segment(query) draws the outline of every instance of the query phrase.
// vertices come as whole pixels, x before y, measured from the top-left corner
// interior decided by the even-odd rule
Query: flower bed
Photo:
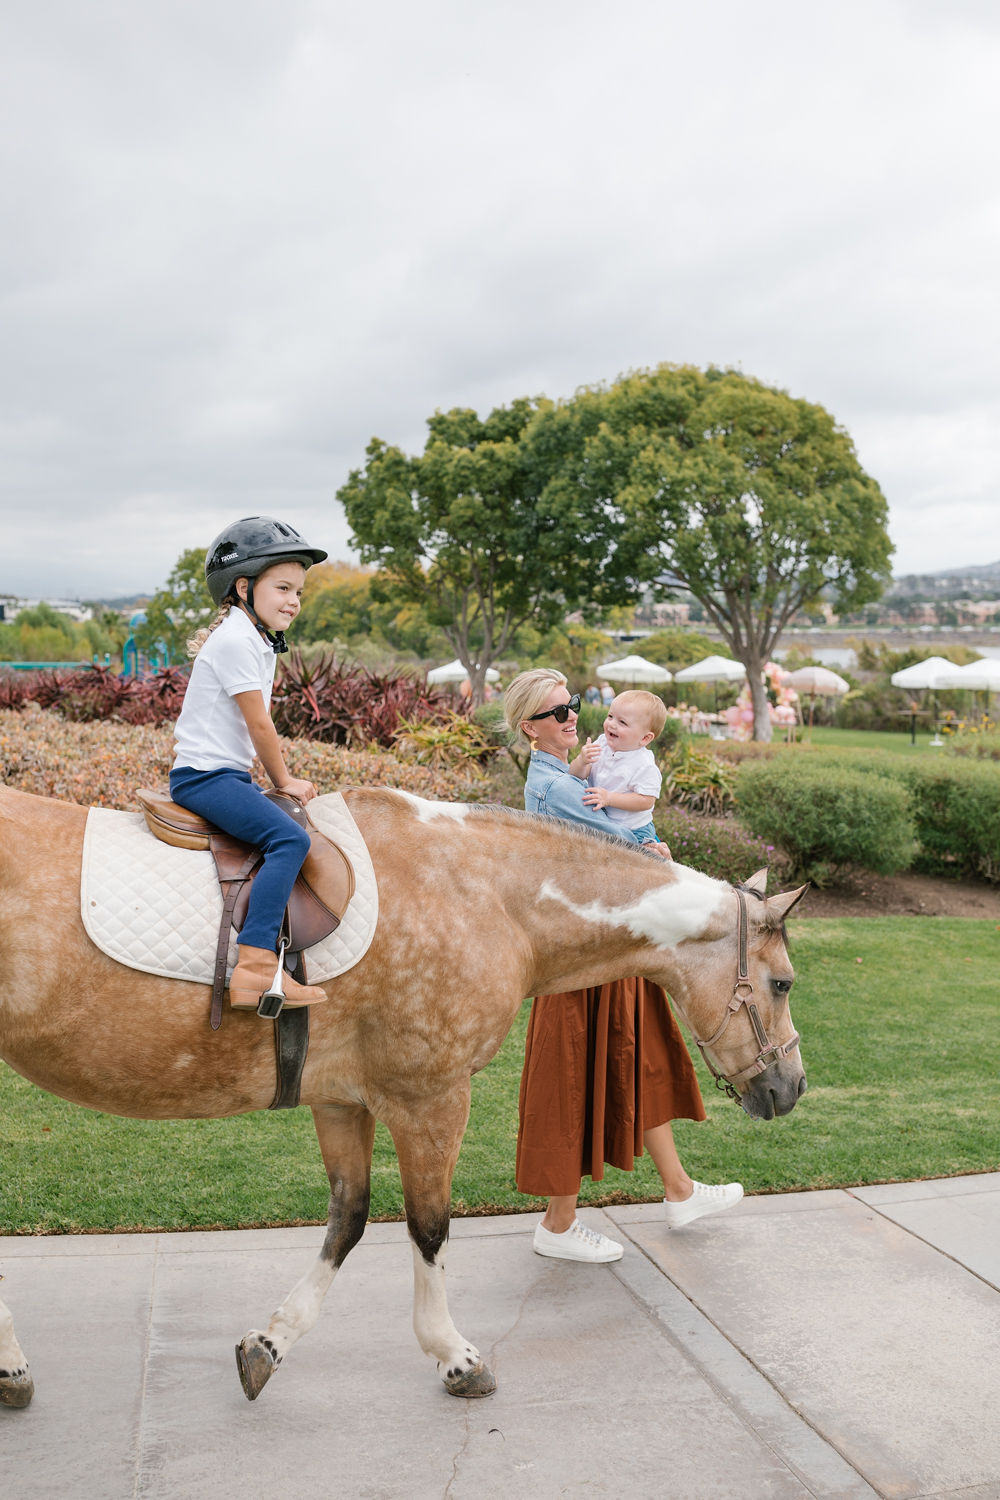
[[[0,712],[0,781],[16,789],[81,804],[136,810],[135,789],[145,786],[165,786],[173,757],[173,727],[134,726],[115,723],[74,723],[29,703],[23,710]],[[282,750],[293,773],[313,780],[321,794],[349,786],[382,786],[403,789],[432,799],[473,800],[483,796],[481,783],[460,769],[418,764],[375,749],[351,750],[315,742],[282,740]]]

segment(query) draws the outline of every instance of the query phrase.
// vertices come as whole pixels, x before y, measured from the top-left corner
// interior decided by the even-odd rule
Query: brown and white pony
[[[415,1267],[414,1328],[422,1349],[436,1360],[446,1388],[457,1396],[488,1394],[494,1377],[448,1315],[444,1272],[452,1175],[468,1116],[471,1076],[495,1056],[525,996],[582,988],[637,974],[662,984],[718,1073],[730,1079],[747,1114],[768,1119],[791,1110],[806,1084],[787,1002],[793,974],[783,939],[783,920],[802,891],[765,898],[734,887],[566,824],[511,811],[425,801],[400,792],[354,789],[344,795],[373,856],[381,911],[372,947],[353,969],[326,985],[330,1001],[314,1008],[301,1097],[311,1108],[331,1188],[328,1228],[318,1259],[261,1330],[248,1332],[236,1351],[245,1392],[253,1400],[294,1343],[314,1325],[331,1280],[366,1226],[374,1123],[389,1127],[398,1156]],[[0,788],[0,1057],[41,1088],[93,1109],[145,1119],[221,1117],[268,1107],[275,1088],[273,1027],[252,1014],[228,1012],[218,1033],[208,1029],[208,988],[138,972],[106,957],[86,936],[78,909],[85,808]],[[0,1404],[25,1407],[32,1397],[31,1378],[7,1308],[0,1302]],[[739,989],[741,907],[747,976]]]

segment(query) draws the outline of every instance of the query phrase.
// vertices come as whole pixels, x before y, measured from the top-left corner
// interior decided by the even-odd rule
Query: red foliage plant
[[[280,735],[358,748],[371,743],[390,748],[401,720],[426,722],[446,718],[451,704],[447,695],[426,685],[419,676],[411,673],[377,674],[355,663],[339,661],[333,652],[326,652],[307,663],[300,652],[293,650],[283,661],[272,702],[272,715]]]
[[[19,708],[29,701],[44,709],[51,709],[65,719],[76,722],[108,721],[121,723],[158,725],[177,718],[189,675],[183,668],[167,667],[145,678],[126,678],[103,666],[95,665],[76,670],[58,671],[52,670],[0,677],[0,708]]]
[[[338,661],[333,653],[324,653],[307,664],[299,651],[293,651],[281,662],[272,702],[273,717],[280,735],[355,748],[372,744],[391,749],[400,722],[440,722],[448,718],[452,699],[413,673],[376,674],[359,665]],[[103,666],[88,666],[79,670],[53,670],[0,676],[0,708],[16,709],[31,701],[73,722],[106,722],[155,726],[174,721],[180,712],[190,669],[170,666],[143,678],[125,678]]]

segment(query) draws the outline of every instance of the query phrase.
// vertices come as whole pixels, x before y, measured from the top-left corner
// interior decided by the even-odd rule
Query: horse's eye
[[[787,995],[790,991],[793,981],[790,979],[775,979],[771,981],[773,987],[780,995]]]

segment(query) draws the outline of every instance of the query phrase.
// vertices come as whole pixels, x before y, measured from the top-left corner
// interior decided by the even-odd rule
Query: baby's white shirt
[[[662,775],[651,750],[644,746],[630,751],[614,751],[608,747],[605,735],[601,733],[596,742],[601,754],[588,771],[587,784],[599,786],[609,791],[634,793],[658,798],[662,785]],[[608,806],[605,810],[609,819],[630,828],[641,828],[651,821],[652,809],[632,811]]]

